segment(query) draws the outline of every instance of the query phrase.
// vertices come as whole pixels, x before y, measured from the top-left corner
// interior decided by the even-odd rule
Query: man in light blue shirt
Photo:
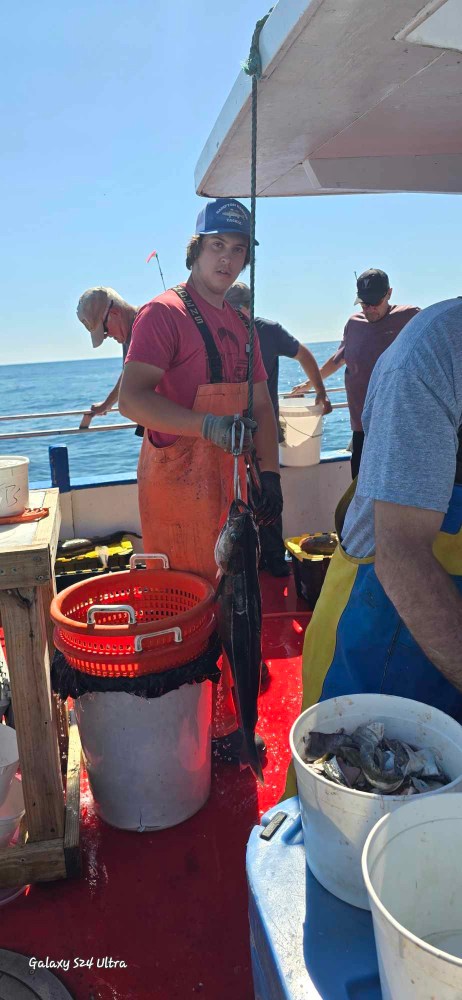
[[[305,639],[303,664],[304,694],[303,707],[337,695],[363,692],[393,694],[416,699],[446,711],[462,722],[462,449],[458,447],[462,436],[462,297],[434,304],[413,318],[377,362],[372,375],[363,412],[365,444],[356,493],[350,503],[341,530],[341,543],[334,556]]]

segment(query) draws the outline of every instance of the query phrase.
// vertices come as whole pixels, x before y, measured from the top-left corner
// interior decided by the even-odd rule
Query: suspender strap
[[[210,373],[210,383],[223,383],[223,371],[221,358],[212,336],[203,317],[184,286],[179,285],[172,288],[172,289],[184,303],[191,317],[195,323],[203,340],[208,360]]]

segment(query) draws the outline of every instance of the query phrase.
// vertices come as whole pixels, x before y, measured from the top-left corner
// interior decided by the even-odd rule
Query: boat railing
[[[99,424],[91,425],[90,422],[97,416],[87,409],[75,409],[69,410],[38,413],[0,414],[0,421],[19,421],[51,419],[74,416],[82,416],[79,427],[62,427],[47,429],[19,431],[11,431],[0,434],[0,440],[26,439],[53,436],[64,436],[82,433],[86,434],[133,429],[137,426],[134,422],[124,422]],[[347,402],[332,403],[332,409],[347,408]],[[342,387],[328,389],[329,396],[334,393],[346,391]],[[107,411],[107,414],[115,414],[119,412],[116,406]],[[314,391],[309,391],[306,395],[314,395]],[[287,392],[286,398],[291,397]]]
[[[62,427],[47,429],[7,432],[0,434],[0,440],[32,438],[75,434],[125,430],[135,428],[136,424],[132,422],[123,422],[90,426],[90,421],[97,416],[87,409],[70,410],[39,413],[16,414],[0,415],[0,421],[17,421],[59,418],[73,416],[83,416],[79,427]],[[107,411],[108,414],[119,413],[118,407],[114,407]]]

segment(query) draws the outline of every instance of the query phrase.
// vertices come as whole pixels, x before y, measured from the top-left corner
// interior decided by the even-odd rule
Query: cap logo
[[[231,203],[220,207],[216,211],[216,216],[224,215],[227,220],[242,224],[243,221],[246,221],[246,217],[245,213],[241,207]]]

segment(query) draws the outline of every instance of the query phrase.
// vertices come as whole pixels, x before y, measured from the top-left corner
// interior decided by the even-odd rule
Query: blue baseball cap
[[[231,233],[239,233],[250,238],[250,213],[247,208],[234,198],[218,198],[213,201],[208,202],[199,213],[196,224],[195,235],[205,235],[230,232]],[[255,239],[255,245],[259,245]]]

